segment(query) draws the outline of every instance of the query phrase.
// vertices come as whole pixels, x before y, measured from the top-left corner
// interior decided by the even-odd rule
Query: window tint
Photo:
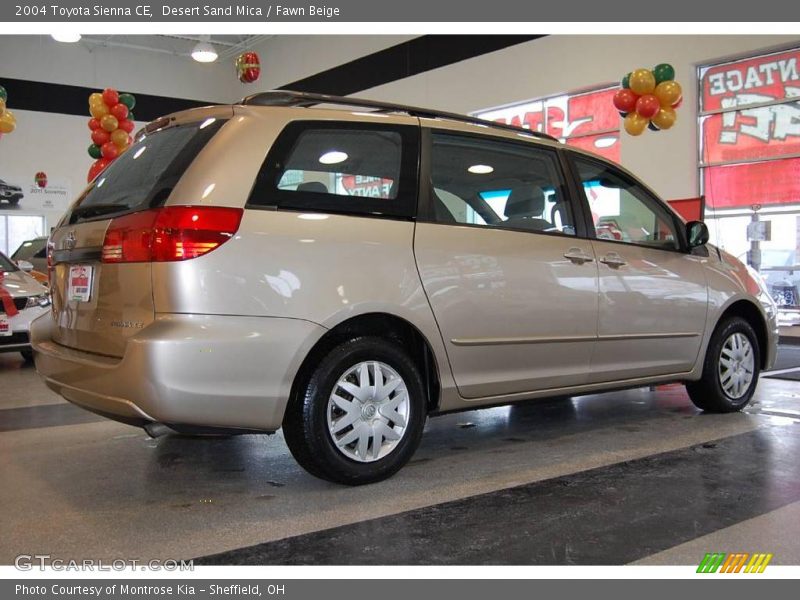
[[[305,191],[338,195],[377,198],[390,200],[397,197],[396,183],[400,175],[402,141],[399,133],[390,131],[330,130],[309,130],[302,133],[287,159],[277,185],[280,190]]]
[[[412,216],[415,210],[418,136],[418,127],[384,125],[369,123],[300,122],[290,123],[276,141],[260,174],[248,203],[277,206],[281,208],[335,212],[405,216]]]
[[[73,216],[70,221],[104,218],[113,213],[130,212],[163,206],[173,188],[196,156],[225,122],[221,120],[208,119],[204,121],[169,128],[144,136],[116,159],[107,169],[96,178],[73,209]]]
[[[632,179],[610,165],[581,158],[575,156],[574,160],[590,209],[595,232],[597,238],[653,246],[665,249],[679,249],[673,216],[653,196]]]
[[[441,223],[472,224],[493,227],[575,235],[574,221],[565,191],[554,151],[525,144],[511,143],[435,132],[432,137],[431,175],[433,187],[432,207],[434,220]]]

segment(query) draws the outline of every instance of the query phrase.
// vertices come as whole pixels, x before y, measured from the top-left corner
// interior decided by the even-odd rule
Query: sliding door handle
[[[563,256],[576,264],[582,264],[588,262],[593,262],[594,260],[593,256],[588,254],[580,248],[576,247],[571,247]]]
[[[624,260],[618,253],[614,252],[609,252],[599,261],[602,263],[612,268],[618,268],[622,266],[627,265],[627,261]]]

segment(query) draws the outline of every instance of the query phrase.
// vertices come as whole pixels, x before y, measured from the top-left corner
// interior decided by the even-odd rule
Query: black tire
[[[419,444],[427,415],[425,387],[416,365],[401,347],[381,338],[365,336],[349,340],[335,347],[322,358],[312,372],[299,381],[297,392],[287,408],[283,423],[284,438],[292,454],[300,465],[311,474],[325,480],[348,485],[361,485],[383,480],[393,475],[409,461]],[[379,361],[392,368],[403,379],[408,393],[408,412],[405,432],[392,450],[386,455],[371,462],[360,462],[348,457],[338,449],[328,428],[328,401],[340,377],[353,367],[364,361]]]
[[[33,354],[33,350],[21,350],[20,353],[25,361],[29,363],[32,362],[34,358]]]
[[[760,371],[760,351],[756,335],[751,325],[741,317],[731,317],[719,323],[710,340],[704,361],[702,378],[696,382],[687,383],[686,387],[691,400],[699,408],[707,412],[722,413],[734,412],[743,409],[750,401],[753,395],[757,384]],[[754,357],[754,362],[752,378],[746,391],[738,398],[728,394],[723,387],[719,371],[720,360],[722,356],[723,345],[732,336],[738,333],[744,335],[750,343]]]

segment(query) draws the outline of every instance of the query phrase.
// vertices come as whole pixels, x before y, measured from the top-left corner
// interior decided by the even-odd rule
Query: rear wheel
[[[701,380],[687,384],[687,390],[692,401],[697,407],[709,412],[731,412],[740,410],[748,404],[754,394],[760,370],[760,355],[756,335],[751,325],[740,317],[732,317],[719,324],[710,341],[705,358]]]
[[[33,360],[33,351],[31,350],[21,350],[20,353],[25,361],[28,362],[32,362]]]
[[[338,483],[357,485],[379,481],[391,476],[407,463],[418,446],[426,418],[424,386],[417,367],[401,347],[377,337],[359,337],[340,344],[323,357],[316,368],[300,385],[297,396],[287,409],[283,425],[284,436],[291,452],[300,465],[317,477]]]

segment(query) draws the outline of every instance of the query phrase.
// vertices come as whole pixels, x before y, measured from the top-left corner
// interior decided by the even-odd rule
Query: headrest
[[[305,192],[324,193],[328,193],[327,187],[322,182],[313,181],[301,183],[297,186],[296,191]]]
[[[504,213],[507,218],[541,215],[545,206],[545,198],[544,193],[539,187],[533,186],[523,186],[512,190],[507,200]]]

